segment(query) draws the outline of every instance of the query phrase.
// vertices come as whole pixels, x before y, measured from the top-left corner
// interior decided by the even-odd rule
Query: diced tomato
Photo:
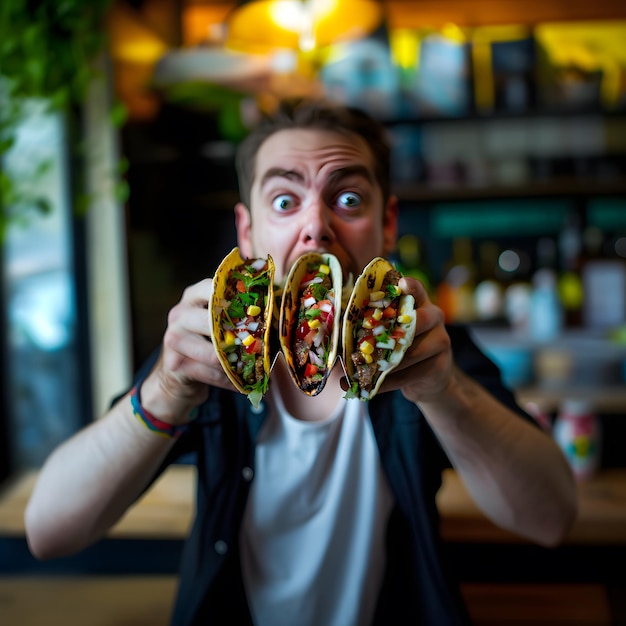
[[[250,344],[251,345],[245,347],[246,353],[251,354],[257,354],[261,353],[263,345],[262,341],[259,339],[255,339],[255,341]]]
[[[371,334],[368,334],[363,337],[362,337],[358,343],[359,347],[363,342],[368,342],[375,346],[377,341],[375,336]]]
[[[311,363],[307,363],[305,367],[304,376],[307,377],[311,377],[315,375],[318,371],[318,366],[315,365]]]
[[[316,277],[318,273],[317,271],[312,271],[314,272],[309,272],[305,274],[301,281],[301,285],[302,284],[306,283],[312,280]]]
[[[296,338],[299,339],[304,339],[309,332],[310,332],[310,328],[308,322],[305,320],[303,320],[296,330]]]
[[[318,330],[313,329],[315,330],[310,330],[307,335],[303,338],[306,343],[310,346],[312,345]]]
[[[368,323],[365,326],[366,329],[371,329],[383,323],[379,320],[377,320],[373,317],[366,317],[364,321]]]
[[[390,337],[396,340],[401,338],[405,336],[405,330],[399,327],[395,327],[390,333]]]
[[[244,280],[239,279],[238,281],[237,279],[236,287],[237,291],[241,293],[245,293],[246,291],[245,285],[243,281]]]
[[[388,319],[393,318],[395,318],[397,313],[396,309],[392,306],[389,306],[383,310],[383,317]]]

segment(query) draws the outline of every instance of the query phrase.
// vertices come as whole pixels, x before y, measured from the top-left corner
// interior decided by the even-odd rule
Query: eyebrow
[[[336,184],[344,179],[357,176],[365,179],[370,183],[374,183],[374,177],[372,172],[366,167],[362,165],[353,165],[337,169],[330,173],[328,179],[331,184]]]
[[[362,165],[353,165],[337,169],[331,172],[328,179],[331,184],[335,184],[344,179],[354,176],[358,176],[363,178],[372,184],[374,181],[374,177],[371,171],[366,167]],[[298,171],[275,167],[266,170],[261,180],[261,187],[265,185],[267,181],[276,178],[283,178],[301,183],[304,182],[304,176]]]
[[[284,178],[295,181],[300,182],[304,182],[304,176],[300,173],[294,170],[290,170],[276,167],[274,167],[267,170],[264,174],[260,182],[262,188],[270,179],[276,178]]]

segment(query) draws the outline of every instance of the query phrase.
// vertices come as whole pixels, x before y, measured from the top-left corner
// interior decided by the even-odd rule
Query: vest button
[[[248,467],[244,467],[242,470],[242,475],[243,479],[247,482],[251,481],[254,475],[252,468]]]
[[[228,550],[228,546],[226,542],[222,540],[219,540],[215,542],[214,547],[216,553],[220,555],[224,555],[226,554]]]

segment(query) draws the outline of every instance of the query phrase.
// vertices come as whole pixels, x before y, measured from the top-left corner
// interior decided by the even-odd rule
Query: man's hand
[[[415,298],[416,314],[416,331],[414,339],[397,368],[392,371],[381,386],[381,392],[400,388],[405,397],[415,403],[435,397],[445,391],[452,379],[453,361],[450,338],[445,328],[443,312],[431,302],[422,283],[412,277],[403,277],[399,284],[405,294],[410,294]]]
[[[156,416],[170,423],[182,424],[189,420],[190,410],[207,399],[210,385],[234,390],[217,357],[215,347],[210,340],[210,326],[208,308],[212,287],[212,279],[206,279],[186,288],[180,301],[171,310],[168,316],[168,325],[164,336],[162,353],[150,376],[142,384],[142,404]]]

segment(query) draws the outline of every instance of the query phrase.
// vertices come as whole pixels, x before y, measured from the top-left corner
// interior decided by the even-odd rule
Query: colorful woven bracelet
[[[186,426],[177,426],[162,421],[153,416],[141,406],[141,400],[139,394],[139,386],[137,385],[131,390],[130,399],[134,414],[139,421],[148,429],[157,434],[169,438],[176,438],[186,430]]]

